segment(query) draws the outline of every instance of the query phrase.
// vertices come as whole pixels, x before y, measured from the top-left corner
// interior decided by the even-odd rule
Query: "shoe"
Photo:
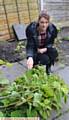
[[[51,65],[50,67],[48,66],[47,65],[46,70],[47,75],[50,75],[52,73],[51,69]]]

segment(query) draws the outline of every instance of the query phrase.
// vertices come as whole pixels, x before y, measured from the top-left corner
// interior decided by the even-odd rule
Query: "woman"
[[[48,74],[50,73],[50,69],[52,64],[54,65],[54,63],[56,59],[56,58],[58,55],[56,48],[54,48],[53,43],[54,45],[54,40],[57,36],[57,30],[55,26],[55,24],[54,26],[51,22],[50,24],[50,18],[48,14],[46,12],[42,11],[39,16],[38,18],[38,22],[33,22],[28,25],[26,30],[27,42],[26,48],[27,58],[27,67],[30,69],[32,69],[34,65],[39,64],[47,65],[46,66],[46,73]]]

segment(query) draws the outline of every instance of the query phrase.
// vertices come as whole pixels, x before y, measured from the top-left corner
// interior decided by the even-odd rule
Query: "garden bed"
[[[0,59],[5,60],[9,62],[17,62],[23,60],[25,57],[25,45],[24,47],[25,43],[23,41],[19,42],[16,40],[12,40],[14,41],[1,41],[0,44]],[[68,65],[69,63],[69,41],[67,36],[66,38],[65,38],[62,40],[58,40],[58,42],[56,46],[59,52],[59,56],[60,62],[62,62]],[[63,33],[60,32],[62,38],[62,33],[63,35],[66,31],[68,33],[69,28],[64,29],[63,27],[62,32]]]
[[[23,44],[25,44],[23,42],[19,43],[19,42],[15,40],[13,41],[9,41],[11,42],[5,41],[0,41],[0,59],[10,62],[17,62],[23,59],[24,59],[25,51],[24,45]],[[23,47],[22,49],[22,46],[20,45],[23,45]]]

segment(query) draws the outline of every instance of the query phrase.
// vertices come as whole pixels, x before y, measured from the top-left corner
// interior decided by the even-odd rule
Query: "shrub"
[[[68,87],[62,79],[58,76],[54,74],[49,76],[45,73],[45,69],[41,66],[38,66],[38,67],[31,69],[33,70],[28,70],[24,75],[16,79],[11,85],[12,86],[8,85],[4,90],[2,89],[0,93],[0,106],[1,110],[0,112],[1,116],[8,117],[34,117],[39,116],[44,120],[45,120],[50,116],[50,112],[54,109],[58,111],[60,110],[62,104],[61,103],[62,97],[64,98],[64,102],[66,102],[68,93]]]

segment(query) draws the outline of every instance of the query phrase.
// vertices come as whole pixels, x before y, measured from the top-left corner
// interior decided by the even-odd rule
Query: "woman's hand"
[[[28,69],[32,69],[33,67],[33,58],[31,57],[29,57],[27,61],[27,65]]]
[[[41,54],[47,51],[47,48],[40,48],[42,49],[39,48],[37,49],[38,53],[42,53]]]

